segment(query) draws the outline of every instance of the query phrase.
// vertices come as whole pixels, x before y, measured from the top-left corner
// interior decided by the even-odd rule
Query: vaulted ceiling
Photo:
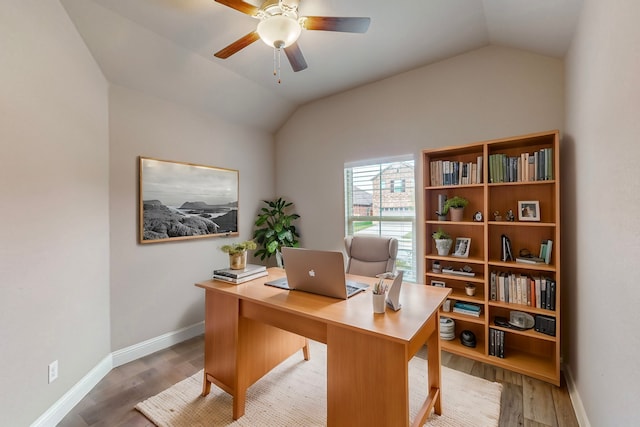
[[[562,59],[568,49],[582,5],[582,0],[302,0],[299,9],[302,15],[325,16],[364,16],[372,18],[369,30],[364,34],[304,30],[298,42],[308,64],[308,69],[294,73],[282,54],[281,83],[273,76],[274,51],[258,40],[226,60],[215,58],[212,54],[255,29],[258,20],[211,0],[60,0],[106,77],[110,82],[217,115],[238,124],[272,132],[276,131],[299,105],[491,44],[521,49]],[[259,7],[261,0],[244,0]]]

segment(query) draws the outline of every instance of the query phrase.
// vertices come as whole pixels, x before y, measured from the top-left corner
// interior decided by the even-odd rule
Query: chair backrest
[[[398,245],[397,238],[372,236],[346,236],[345,241],[346,254],[348,258],[346,270],[347,273],[365,276],[374,277],[378,274],[388,272],[395,272],[395,262],[397,257]]]

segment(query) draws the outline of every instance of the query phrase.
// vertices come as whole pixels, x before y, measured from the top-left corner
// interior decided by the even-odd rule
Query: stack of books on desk
[[[454,304],[452,311],[458,313],[479,317],[481,311],[481,307],[475,304],[469,303],[459,302],[459,301]]]
[[[251,264],[247,264],[245,268],[237,270],[229,268],[214,270],[213,275],[213,279],[237,284],[249,281],[261,277],[266,276],[268,273],[265,266]]]

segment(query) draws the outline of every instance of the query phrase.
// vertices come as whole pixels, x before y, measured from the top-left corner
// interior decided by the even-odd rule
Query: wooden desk
[[[327,426],[370,426],[375,425],[422,426],[431,410],[441,414],[440,378],[439,309],[451,289],[406,283],[402,285],[401,296],[402,309],[396,312],[389,309],[383,314],[373,314],[370,289],[345,301],[298,291],[287,291],[264,285],[265,281],[284,276],[284,269],[271,268],[268,276],[238,285],[212,280],[195,284],[206,291],[204,395],[209,394],[211,382],[233,396],[233,419],[244,416],[246,389],[292,354],[305,347],[306,337],[327,344]],[[410,425],[409,414],[408,362],[426,342],[428,346],[428,395],[416,419]],[[373,285],[377,279],[357,276],[348,277]]]

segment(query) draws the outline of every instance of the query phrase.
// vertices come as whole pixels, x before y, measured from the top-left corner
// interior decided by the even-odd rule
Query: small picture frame
[[[446,283],[442,281],[432,280],[431,279],[431,284],[432,286],[441,287],[446,287]]]
[[[471,238],[461,237],[456,238],[453,256],[456,257],[461,257],[466,258],[469,256],[469,252],[470,248]]]
[[[539,201],[518,201],[518,217],[519,221],[540,221],[540,210]]]

